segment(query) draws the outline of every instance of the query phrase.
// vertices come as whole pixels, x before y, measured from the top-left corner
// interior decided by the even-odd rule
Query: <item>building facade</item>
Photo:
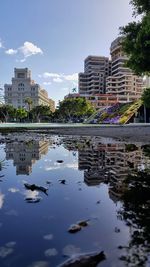
[[[6,84],[4,85],[5,99],[5,104],[11,105],[16,108],[20,108],[19,107],[28,109],[28,104],[26,103],[26,99],[29,98],[32,100],[32,107],[40,105],[45,105],[50,106],[51,109],[54,113],[55,109],[55,102],[51,99],[48,98],[48,94],[46,90],[44,89],[38,84],[31,78],[31,71],[27,68],[23,68],[19,69],[15,68],[14,71],[14,76],[12,79],[12,83],[10,84]]]
[[[106,80],[106,92],[107,94],[111,94],[120,95],[126,97],[126,102],[130,102],[129,101],[130,96],[133,100],[137,100],[141,95],[143,91],[143,79],[132,73],[131,69],[130,69],[125,66],[125,64],[128,58],[123,51],[121,43],[122,39],[121,37],[117,37],[112,43],[110,49],[111,58],[112,62],[111,67],[111,76],[107,77]]]
[[[108,57],[93,56],[89,56],[85,59],[84,64],[84,71],[83,73],[79,73],[79,92],[81,96],[100,94],[104,94],[106,90],[106,76],[107,78],[110,74],[111,66],[111,62],[110,62]]]
[[[13,160],[13,165],[16,166],[16,174],[19,175],[29,175],[32,171],[32,165],[42,157],[42,156],[47,154],[48,152],[48,148],[50,144],[50,142],[46,140],[44,141],[31,140],[24,142],[24,140],[23,138],[19,140],[14,142],[6,143],[6,159],[9,160]]]
[[[140,77],[134,74],[131,69],[127,68],[125,64],[128,58],[125,54],[122,49],[122,43],[121,45],[122,38],[118,36],[112,43],[110,49],[111,59],[110,61],[108,57],[90,56],[87,57],[84,62],[84,72],[79,74],[79,95],[86,97],[86,99],[90,101],[95,108],[98,109],[104,106],[109,106],[113,105],[118,102],[121,103],[133,102],[140,98],[143,92],[144,85],[142,77]],[[145,78],[145,85],[149,85],[149,78]]]

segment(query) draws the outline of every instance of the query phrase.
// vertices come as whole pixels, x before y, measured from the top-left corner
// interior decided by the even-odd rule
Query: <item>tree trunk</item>
[[[146,124],[146,108],[144,104],[144,121]]]

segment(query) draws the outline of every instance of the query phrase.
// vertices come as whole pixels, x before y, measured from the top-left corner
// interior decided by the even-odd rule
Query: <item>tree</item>
[[[18,108],[16,112],[16,116],[18,120],[19,118],[20,122],[21,122],[24,117],[25,119],[28,115],[28,112],[23,108]]]
[[[31,111],[31,113],[35,119],[39,122],[40,122],[41,115],[42,116],[49,116],[49,118],[52,114],[52,111],[51,111],[49,106],[39,105],[37,106],[35,106]]]
[[[16,110],[13,106],[9,105],[1,105],[0,108],[0,115],[2,120],[4,119],[5,122],[9,121],[7,120],[11,118],[12,119],[14,118],[16,114]]]
[[[146,88],[143,93],[141,98],[143,102],[144,108],[144,122],[147,122],[147,108],[150,108],[150,88]]]
[[[148,266],[148,257],[150,250],[150,215],[149,217],[150,205],[149,197],[150,195],[150,171],[148,168],[147,170],[141,171],[133,172],[129,175],[125,181],[125,190],[121,198],[122,200],[122,208],[118,211],[120,219],[125,221],[130,228],[130,238],[128,246],[122,247],[121,245],[120,249],[123,249],[123,255],[121,259],[128,264],[124,266]]]
[[[123,38],[122,44],[124,52],[128,55],[129,58],[127,62],[127,66],[133,70],[136,74],[141,75],[141,74],[150,75],[150,21],[150,1],[148,0],[131,0],[130,2],[133,6],[134,10],[133,14],[134,16],[138,15],[142,15],[141,21],[136,22],[132,22],[125,26],[120,28],[121,30],[121,34]]]
[[[80,98],[69,98],[65,99],[59,103],[59,107],[58,108],[55,112],[56,115],[57,113],[57,117],[62,118],[66,120],[71,120],[74,118],[80,118],[86,116],[90,116],[94,111],[94,109],[90,103],[84,98],[78,97]]]
[[[143,93],[142,96],[142,100],[146,108],[150,108],[150,88],[146,88]]]
[[[132,0],[129,2],[133,5],[134,11],[134,15],[138,14],[149,13],[150,9],[150,1],[148,0]]]
[[[0,104],[4,104],[4,95],[0,92]],[[1,87],[0,90],[0,91],[4,91],[3,90]]]
[[[25,100],[25,102],[28,106],[28,111],[30,112],[33,102],[31,98],[29,97],[28,96]]]

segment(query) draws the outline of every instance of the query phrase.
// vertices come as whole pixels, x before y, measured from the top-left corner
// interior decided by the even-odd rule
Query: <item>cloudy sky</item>
[[[64,95],[70,92],[73,87],[77,87],[77,73],[83,71],[83,60],[89,55],[96,55],[109,56],[109,51],[110,43],[117,37],[119,32],[118,28],[133,20],[132,15],[132,8],[129,4],[129,0],[1,0],[0,3],[0,81],[0,87],[3,87],[4,83],[10,83],[13,75],[13,71],[14,67],[21,68],[28,67],[32,72],[32,78],[47,90],[50,97],[57,101],[63,99]]]

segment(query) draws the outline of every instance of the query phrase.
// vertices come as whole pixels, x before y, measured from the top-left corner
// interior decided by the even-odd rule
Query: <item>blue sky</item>
[[[0,3],[0,81],[0,88],[5,83],[10,83],[14,67],[21,68],[28,67],[32,72],[32,78],[47,90],[50,98],[52,98],[56,101],[63,99],[64,95],[68,93],[73,87],[77,87],[77,73],[83,71],[83,61],[89,55],[96,55],[109,56],[109,49],[111,42],[119,35],[119,27],[124,25],[133,20],[132,15],[132,8],[129,4],[129,0],[1,0]]]

